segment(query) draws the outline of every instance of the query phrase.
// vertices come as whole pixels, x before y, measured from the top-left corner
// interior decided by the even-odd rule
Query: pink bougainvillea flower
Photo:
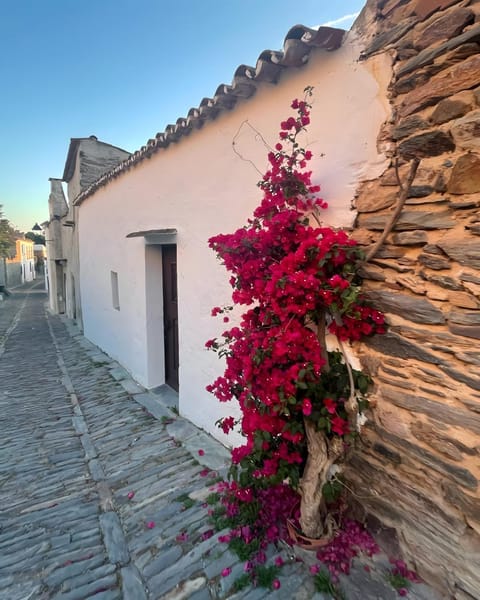
[[[229,567],[222,569],[221,575],[222,577],[226,577],[229,576],[232,570],[230,567]]]
[[[199,473],[201,477],[207,477],[209,474],[209,470],[210,469],[206,468],[204,469]]]
[[[312,410],[312,405],[310,400],[306,398],[305,398],[302,403],[302,411],[305,416],[309,416],[311,414]]]
[[[129,500],[133,499],[134,495],[135,497],[135,492],[133,491],[129,491],[127,495],[127,497]]]
[[[340,417],[337,416],[332,419],[331,420],[332,431],[338,435],[343,435],[348,432],[349,428],[348,427],[348,422]]]
[[[252,561],[246,561],[244,564],[244,565],[243,569],[245,573],[249,573],[253,569],[254,565]]]
[[[311,565],[309,568],[310,573],[314,575],[319,573],[320,569],[320,566],[316,564],[315,565]]]
[[[404,597],[408,595],[408,589],[406,588],[401,588],[399,589],[398,590],[398,595]]]
[[[272,585],[273,589],[280,589],[281,585],[281,583],[278,579],[274,579],[276,580],[273,580]]]
[[[184,542],[188,541],[188,533],[186,532],[182,532],[176,536],[176,541],[179,542]]]
[[[229,535],[221,535],[218,537],[218,541],[221,543],[229,543],[231,540],[231,536]]]
[[[330,398],[324,398],[323,402],[325,407],[330,414],[334,414],[336,411],[336,404],[334,400]]]
[[[149,529],[153,529],[155,527],[155,523],[154,521],[150,521],[146,523],[146,527]]]
[[[276,557],[274,562],[276,566],[281,567],[284,565],[284,561],[282,557],[281,556],[277,556],[279,557]]]
[[[198,455],[200,456],[204,456],[205,455],[205,451],[203,449],[199,449],[198,451]]]
[[[224,419],[220,421],[220,426],[225,434],[227,434],[233,429],[235,424],[235,418],[231,416],[223,418]]]

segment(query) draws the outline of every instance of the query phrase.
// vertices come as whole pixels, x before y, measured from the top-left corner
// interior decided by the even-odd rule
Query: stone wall
[[[399,180],[405,183],[412,159],[422,159],[398,221],[378,253],[364,268],[365,283],[373,302],[388,315],[389,332],[357,347],[363,364],[375,378],[372,419],[363,431],[361,448],[352,459],[348,474],[366,519],[393,553],[402,552],[423,578],[437,587],[447,598],[480,599],[480,341],[480,3],[453,0],[369,1],[353,30],[366,41],[362,60],[371,60],[374,55],[385,52],[392,58],[392,79],[388,90],[392,116],[379,133],[378,144],[391,158],[391,165],[379,179],[362,183],[354,203],[358,215],[353,235],[367,248],[377,240],[396,205],[400,191],[394,163],[398,160]]]
[[[22,266],[22,262],[6,262],[6,284],[7,288],[11,288],[19,286],[23,283]]]

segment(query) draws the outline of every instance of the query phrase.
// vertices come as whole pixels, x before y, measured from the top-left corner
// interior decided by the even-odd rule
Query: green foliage
[[[404,576],[398,573],[389,572],[387,575],[387,580],[393,588],[397,590],[402,589],[409,589],[411,585],[410,581]]]
[[[250,542],[246,543],[242,538],[236,537],[232,538],[228,544],[229,549],[238,556],[240,560],[244,561],[248,560],[254,556],[258,552],[260,548],[260,539],[254,539]]]
[[[190,498],[188,494],[181,494],[183,495],[176,497],[175,501],[180,503],[183,505],[183,509],[186,510],[192,507],[196,504],[196,501],[191,498]]]
[[[250,575],[248,573],[244,573],[246,574],[243,574],[234,581],[232,587],[232,591],[235,593],[240,591],[244,589],[250,585],[251,581]]]
[[[31,240],[35,243],[33,244],[38,244],[45,245],[45,237],[42,235],[36,234],[32,232],[28,232],[25,234],[25,238]]]
[[[161,423],[164,425],[170,424],[174,422],[174,419],[163,415],[161,418]]]
[[[233,526],[232,521],[234,520],[227,516],[225,507],[220,505],[215,508],[212,512],[209,520],[215,529],[216,531],[220,531],[228,527]]]
[[[272,588],[274,580],[277,578],[280,571],[279,567],[275,566],[258,565],[255,570],[257,581],[258,586],[268,588]]]
[[[316,591],[322,593],[328,594],[336,600],[341,600],[344,598],[344,594],[332,580],[329,572],[325,570],[322,570],[314,576],[314,583]]]
[[[218,503],[220,499],[220,495],[216,492],[212,492],[206,499],[206,503],[211,506],[212,505],[214,505]]]
[[[326,483],[323,487],[322,492],[324,499],[327,504],[333,504],[341,497],[344,487],[341,480],[337,478],[334,478]]]
[[[184,510],[186,510],[192,507],[196,504],[195,500],[189,498],[183,502],[183,506]]]

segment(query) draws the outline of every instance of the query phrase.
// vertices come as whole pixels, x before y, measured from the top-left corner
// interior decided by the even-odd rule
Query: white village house
[[[217,402],[204,388],[222,372],[222,362],[203,345],[224,330],[222,320],[211,318],[211,308],[230,303],[229,276],[206,243],[211,236],[234,231],[245,223],[261,197],[256,185],[266,167],[267,147],[276,144],[280,122],[290,115],[290,104],[308,85],[314,88],[311,121],[303,142],[315,156],[309,165],[329,207],[324,214],[325,224],[352,229],[352,235],[366,248],[378,238],[397,203],[399,185],[394,166],[398,158],[400,181],[413,157],[422,159],[411,192],[380,254],[365,267],[363,276],[378,307],[387,314],[389,333],[356,345],[354,351],[375,380],[374,411],[346,475],[362,500],[363,517],[385,533],[383,541],[410,558],[423,578],[458,600],[472,600],[480,588],[480,503],[479,488],[480,384],[478,351],[471,348],[480,338],[480,250],[478,216],[480,188],[480,151],[477,132],[480,125],[480,4],[450,0],[411,0],[382,2],[369,0],[350,33],[322,26],[318,31],[295,25],[287,34],[282,51],[263,51],[255,67],[239,66],[230,85],[221,84],[213,95],[131,155],[119,148],[93,177],[79,177],[93,164],[92,155],[112,147],[97,140],[72,141],[63,179],[70,181],[67,204],[60,180],[52,180],[49,245],[50,307],[79,321],[86,337],[119,362],[147,389],[165,384],[178,391],[180,413],[228,445],[232,443],[214,423],[234,410]]]

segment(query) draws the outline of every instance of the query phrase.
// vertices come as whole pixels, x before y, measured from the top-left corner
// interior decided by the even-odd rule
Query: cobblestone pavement
[[[42,281],[20,287],[0,305],[0,600],[85,599],[108,600],[185,599],[242,598],[320,599],[325,597],[314,591],[312,578],[304,564],[294,560],[282,571],[280,591],[250,588],[234,594],[230,589],[235,579],[243,573],[243,565],[210,534],[205,501],[217,476],[224,474],[229,455],[221,445],[173,412],[176,397],[163,388],[151,394],[135,383],[121,367],[89,342],[68,322],[46,312]],[[398,596],[375,571],[367,574],[360,564],[344,586],[347,600],[392,600]],[[416,600],[429,600],[439,598],[421,584],[408,595]],[[220,577],[226,566],[233,568],[229,577]]]

